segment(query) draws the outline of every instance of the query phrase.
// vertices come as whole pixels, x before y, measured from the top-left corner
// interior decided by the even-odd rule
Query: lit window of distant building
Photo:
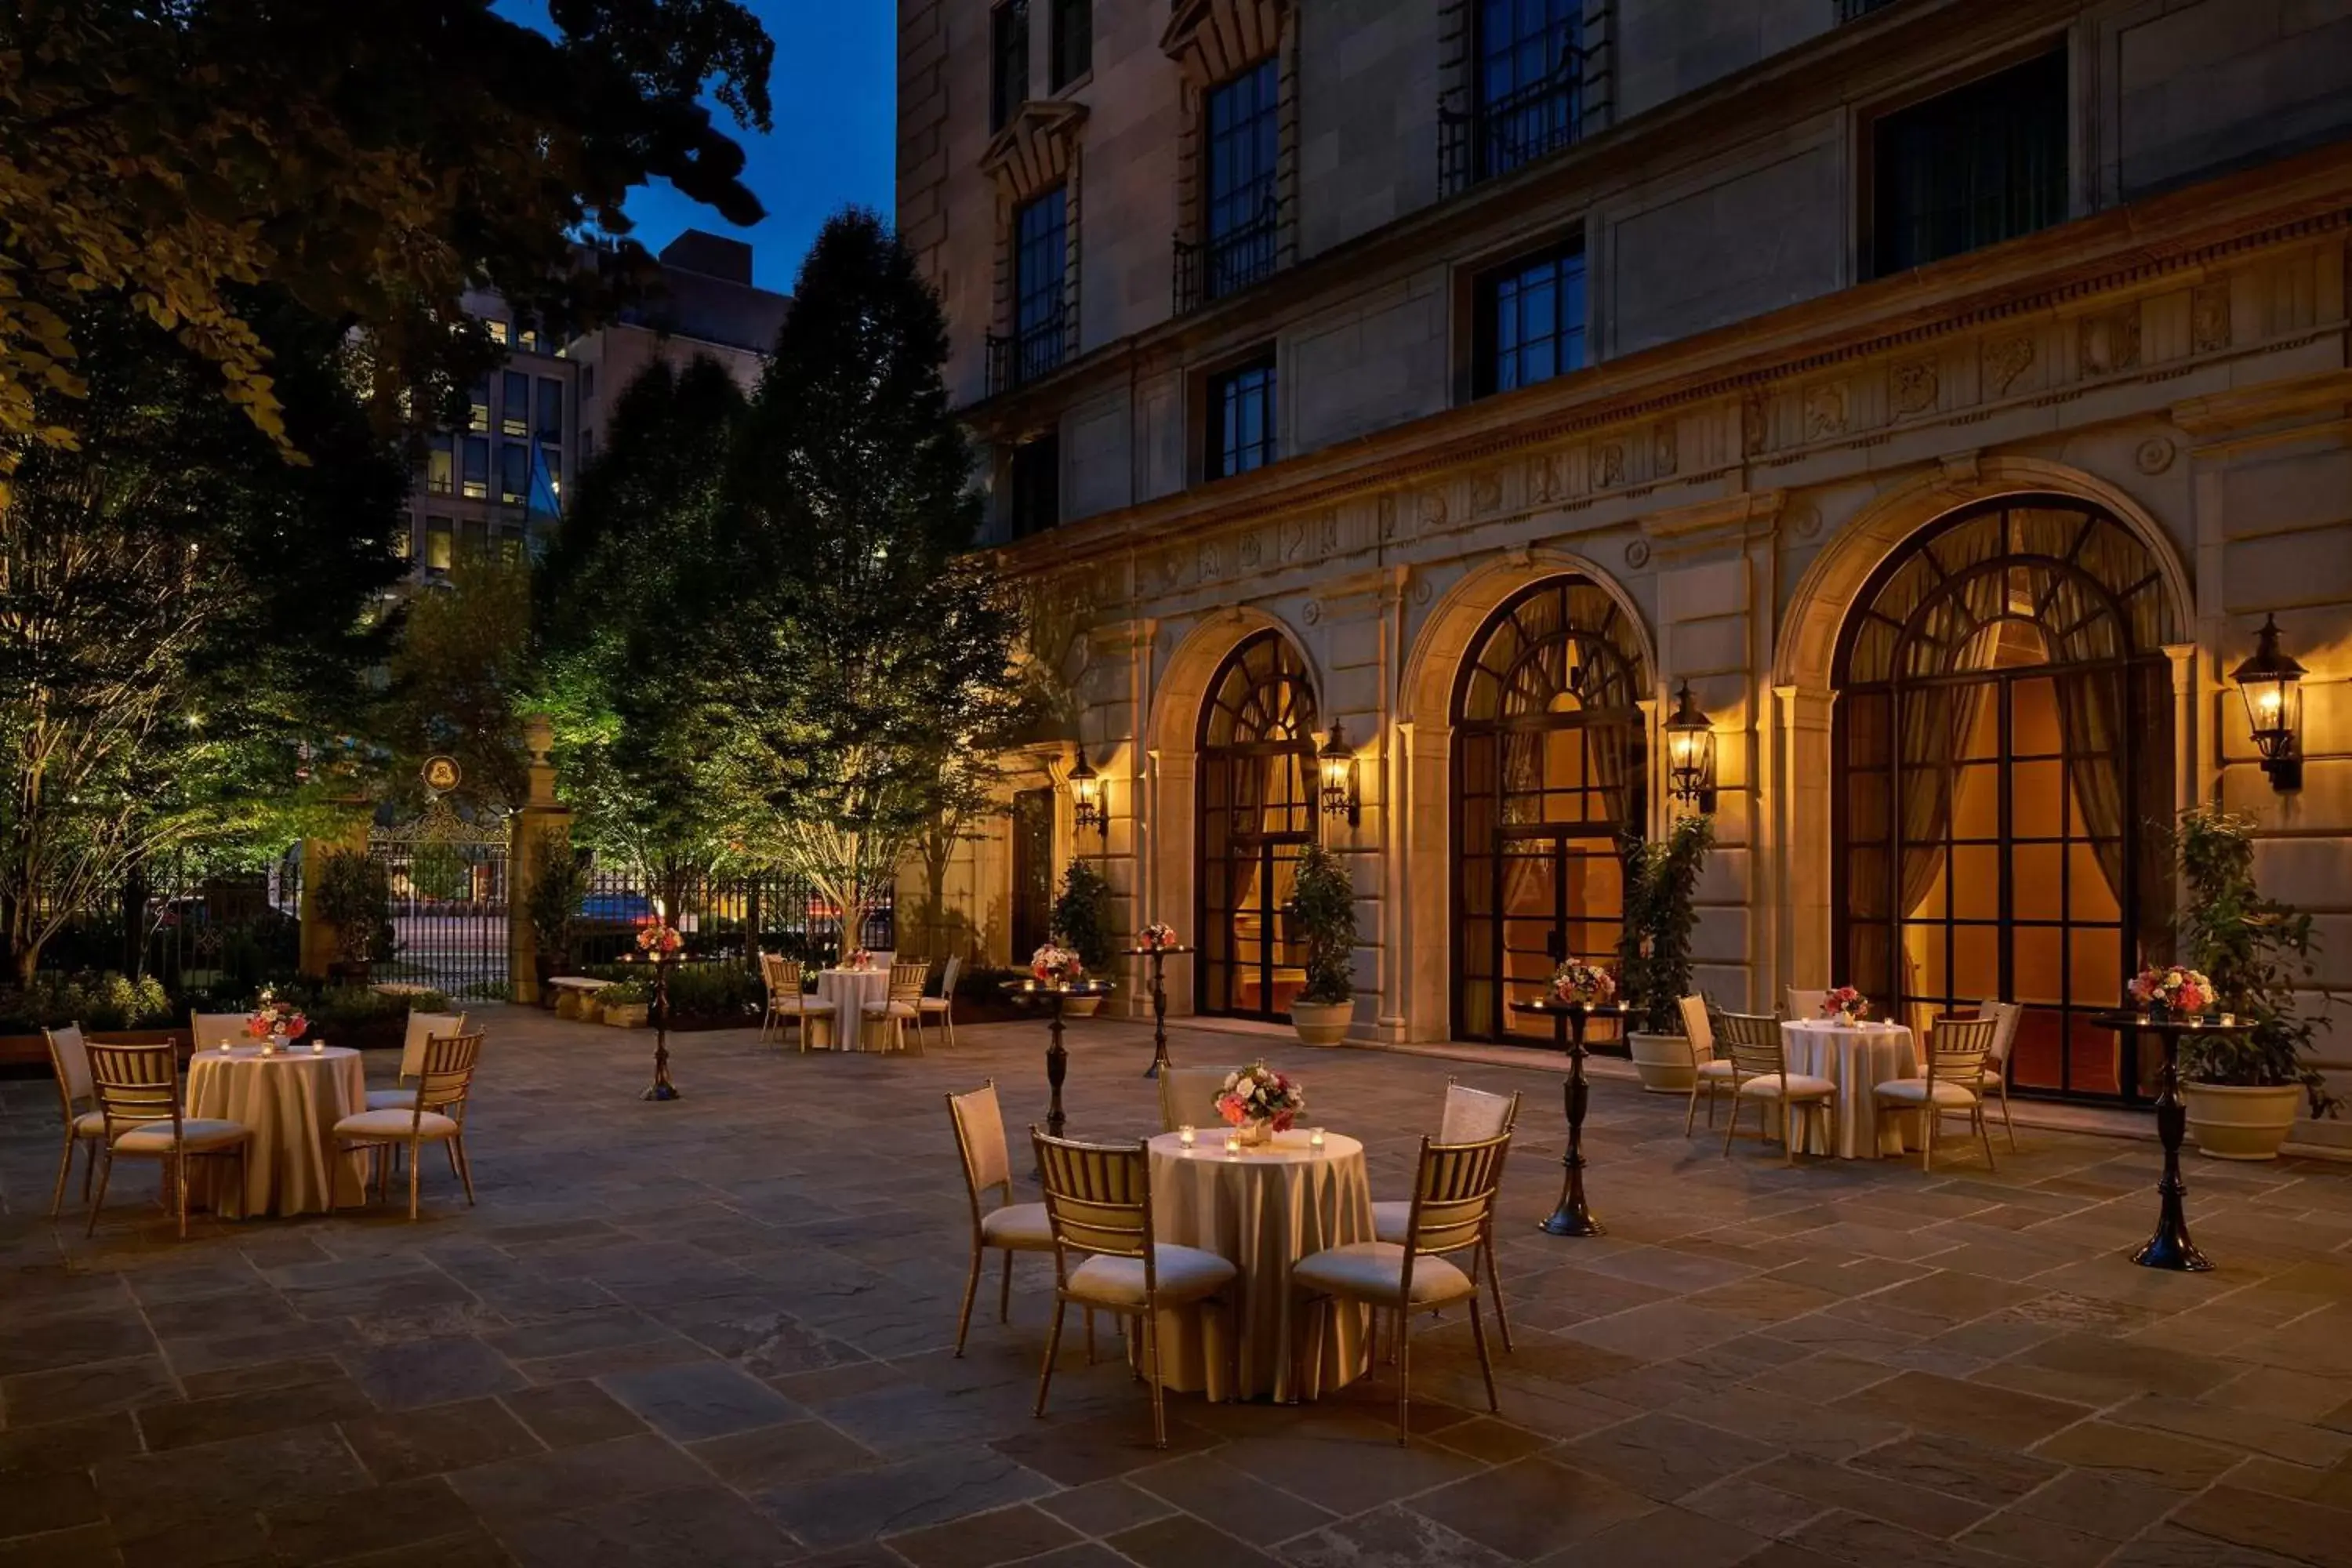
[[[468,437],[464,439],[462,472],[462,494],[470,499],[486,499],[488,492],[489,468],[489,442],[486,437]]]
[[[453,527],[451,519],[445,516],[429,516],[426,520],[425,566],[429,570],[446,571],[451,567],[453,552]]]
[[[509,371],[504,374],[500,414],[502,434],[522,436],[529,434],[530,427],[530,377],[522,372]]]
[[[453,489],[453,454],[446,437],[435,437],[427,451],[427,489],[430,493],[448,495]]]

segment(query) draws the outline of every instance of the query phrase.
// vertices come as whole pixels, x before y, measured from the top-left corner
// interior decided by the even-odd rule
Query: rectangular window
[[[529,448],[519,442],[501,443],[499,453],[499,500],[507,504],[521,504],[526,500],[530,468]]]
[[[498,535],[499,559],[506,563],[512,564],[521,560],[524,552],[525,533],[523,530],[510,526],[500,528]]]
[[[509,329],[507,321],[497,319],[488,319],[484,322],[492,342],[502,346],[507,345],[509,341]]]
[[[487,554],[489,538],[489,529],[487,520],[477,518],[467,518],[460,521],[460,546],[470,559],[478,560]]]
[[[592,428],[583,428],[579,444],[583,466],[594,455],[595,431]]]
[[[580,371],[580,398],[584,401],[595,395],[595,364],[592,362],[582,364]]]
[[[562,456],[560,450],[552,447],[541,447],[539,454],[540,466],[546,476],[550,491],[560,500],[562,491]]]
[[[1065,299],[1067,267],[1066,189],[1059,186],[1020,207],[1014,218],[1014,382],[1026,382],[1053,369],[1063,361],[1066,347]]]
[[[528,435],[530,428],[530,377],[523,372],[504,372],[500,411],[501,433],[511,436]]]
[[[453,525],[450,518],[444,516],[429,516],[426,520],[425,564],[428,570],[447,571],[452,564],[453,550]]]
[[[1050,89],[1058,92],[1090,69],[1092,50],[1091,13],[1094,0],[1051,0]]]
[[[1506,173],[1576,141],[1580,132],[1583,56],[1581,31],[1584,0],[1475,0],[1474,74],[1476,177],[1485,178]]]
[[[561,444],[563,438],[563,388],[561,380],[542,376],[537,380],[536,434],[543,440]]]
[[[1538,383],[1581,367],[1584,363],[1586,270],[1581,247],[1570,245],[1511,262],[1478,279],[1474,286],[1473,395],[1484,395]]]
[[[467,437],[463,443],[462,493],[470,499],[486,499],[488,492],[489,470],[489,442],[485,437]]]
[[[1255,469],[1273,460],[1275,453],[1276,405],[1276,364],[1270,353],[1256,361],[1211,376],[1207,384],[1204,471],[1208,479],[1223,478]]]
[[[990,130],[999,130],[1029,97],[1028,60],[1029,41],[1027,0],[1002,0],[991,12]]]
[[[404,516],[395,529],[391,539],[393,552],[398,559],[404,561],[413,559],[415,546],[414,535],[415,523],[413,517]]]
[[[478,432],[488,432],[490,421],[490,405],[489,384],[486,377],[476,383],[470,391],[467,429]]]
[[[1014,447],[1011,459],[1008,516],[1013,538],[1021,538],[1055,526],[1059,521],[1059,458],[1057,436],[1046,435]]]
[[[2030,233],[2064,219],[2068,180],[2067,57],[2063,48],[1885,116],[1873,127],[1872,275],[1885,276]]]
[[[1272,272],[1276,256],[1276,186],[1279,145],[1277,62],[1270,57],[1208,92],[1204,108],[1202,179],[1206,270],[1203,283],[1207,298],[1217,298],[1261,279]]]
[[[446,437],[435,437],[427,451],[427,489],[429,493],[448,495],[453,488],[453,454]]]
[[[528,353],[537,353],[539,348],[538,334],[534,329],[521,329],[518,334],[518,347],[522,351]]]

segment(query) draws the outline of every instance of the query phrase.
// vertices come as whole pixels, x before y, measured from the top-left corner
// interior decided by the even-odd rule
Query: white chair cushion
[[[1696,1067],[1696,1077],[1705,1080],[1727,1080],[1734,1077],[1735,1064],[1727,1059],[1704,1061]]]
[[[1392,1306],[1400,1304],[1405,1250],[1401,1244],[1379,1241],[1350,1244],[1312,1254],[1293,1268],[1294,1283],[1310,1291]],[[1414,1260],[1410,1304],[1415,1308],[1438,1306],[1473,1295],[1475,1287],[1462,1270],[1442,1258],[1425,1256]]]
[[[103,1136],[107,1120],[102,1112],[93,1110],[81,1113],[75,1118],[73,1125],[73,1136],[78,1139],[94,1139]]]
[[[1055,1244],[1046,1207],[1042,1202],[1008,1205],[982,1215],[982,1237],[986,1246],[1024,1250],[1051,1250]]]
[[[2005,1087],[2005,1074],[2001,1068],[1997,1067],[1988,1067],[1983,1070],[1979,1080],[1982,1087],[1989,1089],[1998,1090]]]
[[[863,1008],[864,1016],[868,1019],[900,1018],[910,1018],[916,1016],[916,1009],[906,1002],[891,1002],[881,1005],[867,1005]]]
[[[1375,1202],[1372,1205],[1375,1237],[1381,1242],[1402,1246],[1405,1238],[1410,1221],[1411,1203],[1407,1201]]]
[[[1904,1079],[1875,1085],[1874,1091],[1877,1100],[1924,1106],[1929,1100],[1931,1080],[1925,1079]],[[1965,1085],[1948,1081],[1932,1080],[1933,1100],[1937,1105],[1961,1109],[1970,1108],[1979,1103],[1978,1095]]]
[[[448,1116],[427,1110],[419,1118],[413,1109],[373,1109],[341,1119],[333,1128],[338,1138],[405,1140],[415,1131],[426,1140],[452,1137],[459,1131],[458,1123]]]
[[[368,1110],[413,1110],[415,1101],[415,1089],[385,1089],[366,1090],[364,1106]]]
[[[1234,1266],[1216,1254],[1174,1244],[1161,1242],[1155,1247],[1155,1267],[1159,1299],[1164,1303],[1195,1299],[1212,1294],[1237,1277]],[[1094,1256],[1070,1271],[1066,1286],[1072,1299],[1109,1308],[1133,1310],[1145,1302],[1145,1267],[1140,1258]]]
[[[1748,1079],[1739,1083],[1738,1093],[1742,1098],[1778,1099],[1785,1095],[1790,1099],[1834,1098],[1838,1088],[1832,1079],[1803,1074],[1766,1074]]]
[[[242,1123],[226,1120],[185,1119],[181,1123],[182,1146],[196,1152],[234,1146],[250,1137],[250,1130]],[[173,1123],[166,1120],[137,1126],[116,1136],[114,1149],[124,1153],[167,1153],[174,1149]]]
[[[797,1013],[810,1016],[831,1016],[835,1011],[835,1006],[832,1002],[813,997],[803,998],[796,1006],[789,996],[779,1004],[778,1011],[789,1016]]]
[[[936,1012],[943,1013],[949,1010],[950,1004],[950,999],[939,997],[923,997],[916,1004],[919,1010],[926,1013]]]

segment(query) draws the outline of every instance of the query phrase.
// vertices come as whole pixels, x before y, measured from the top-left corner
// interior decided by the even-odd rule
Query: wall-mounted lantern
[[[2266,616],[2254,652],[2231,671],[2231,679],[2240,689],[2248,713],[2252,741],[2274,790],[2282,793],[2299,790],[2302,784],[2301,721],[2301,683],[2305,668],[2279,647],[2280,632],[2273,616]]]
[[[1073,802],[1073,824],[1081,835],[1091,828],[1107,843],[1109,830],[1109,815],[1103,790],[1103,781],[1092,767],[1082,747],[1078,751],[1076,763],[1068,774],[1068,782]]]
[[[1670,796],[1701,813],[1712,814],[1717,806],[1715,733],[1710,720],[1697,706],[1689,682],[1685,679],[1676,695],[1677,708],[1664,724],[1668,752]]]
[[[1352,826],[1360,822],[1360,797],[1359,766],[1353,752],[1346,741],[1343,726],[1336,721],[1318,753],[1321,808],[1325,816],[1344,819]]]

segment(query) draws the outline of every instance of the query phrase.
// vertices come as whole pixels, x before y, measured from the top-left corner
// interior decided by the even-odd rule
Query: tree
[[[2173,845],[2186,898],[2176,918],[2180,963],[2207,975],[2221,1008],[2253,1021],[2251,1032],[2185,1037],[2179,1051],[2179,1071],[2190,1081],[2250,1086],[2302,1085],[2313,1117],[2334,1114],[2338,1106],[2322,1074],[2306,1060],[2317,1021],[2300,1016],[2296,984],[2314,974],[2316,941],[2312,915],[2261,893],[2255,879],[2252,821],[2210,806],[2184,813],[2176,827]]]
[[[0,435],[68,448],[97,411],[78,302],[92,293],[117,297],[215,372],[213,384],[287,452],[301,450],[267,339],[249,314],[248,286],[275,281],[321,320],[367,330],[368,359],[353,366],[383,423],[420,387],[426,416],[496,357],[460,300],[469,283],[494,285],[531,317],[593,313],[646,269],[642,250],[625,243],[609,271],[572,265],[572,236],[592,227],[624,236],[627,191],[657,177],[740,224],[757,221],[761,208],[739,178],[744,157],[698,100],[708,87],[740,123],[766,131],[772,41],[738,0],[550,0],[551,36],[497,15],[488,0],[404,0],[386,5],[328,6],[302,0],[81,0],[0,9]],[[22,445],[0,446],[0,502]]]
[[[444,583],[422,588],[408,603],[389,670],[390,692],[383,733],[402,763],[397,779],[413,779],[425,756],[451,755],[461,766],[457,802],[478,808],[515,810],[529,797],[529,752],[522,735],[522,711],[532,677],[530,633],[531,574],[528,561],[474,548],[458,552]]]

